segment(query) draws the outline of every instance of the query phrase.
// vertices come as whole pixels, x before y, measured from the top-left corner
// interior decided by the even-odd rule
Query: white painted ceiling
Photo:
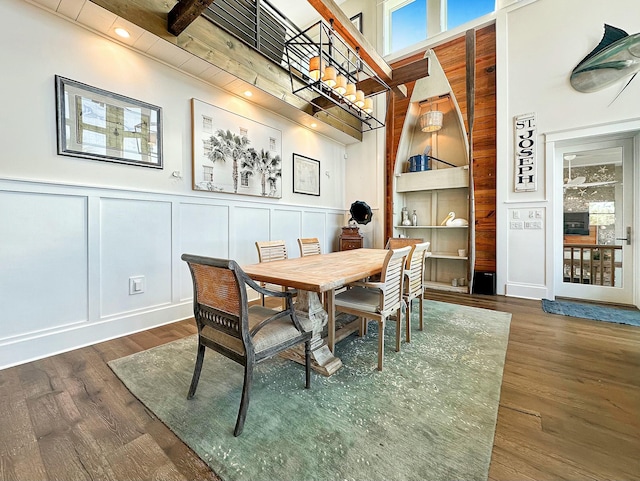
[[[354,138],[273,96],[245,82],[183,49],[147,31],[88,0],[24,0],[27,2],[60,15],[70,21],[110,39],[114,42],[135,50],[220,88],[234,95],[277,113],[302,126],[309,128],[312,123],[317,124],[313,130],[346,145],[357,142]],[[273,3],[293,21],[292,14],[299,15],[299,21],[305,18],[317,19],[318,13],[304,0],[274,0]],[[116,35],[114,30],[118,27],[124,27],[131,35],[127,40]],[[251,90],[253,95],[249,101],[244,94],[245,90]],[[309,17],[309,8],[315,16]],[[339,0],[335,3],[343,3],[344,0]]]

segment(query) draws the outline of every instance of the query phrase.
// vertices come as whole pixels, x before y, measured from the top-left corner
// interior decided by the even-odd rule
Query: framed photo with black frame
[[[160,107],[104,90],[76,81],[56,75],[55,79],[56,101],[57,153],[61,155],[162,169],[163,165],[162,144],[162,111]]]
[[[350,20],[353,24],[360,32],[361,33],[363,33],[362,16],[362,12],[359,13],[350,18]]]
[[[293,192],[308,195],[320,196],[320,161],[316,160],[294,153],[293,156]]]

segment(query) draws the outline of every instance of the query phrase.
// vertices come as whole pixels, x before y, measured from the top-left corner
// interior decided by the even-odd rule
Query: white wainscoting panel
[[[179,207],[179,255],[186,253],[219,258],[229,258],[229,205],[216,205],[181,203]],[[186,263],[181,260],[179,265],[180,279],[180,299],[184,300],[192,297],[192,279]]]
[[[0,340],[18,336],[53,330],[74,324],[87,322],[88,317],[87,228],[87,200],[86,196],[54,195],[44,193],[0,191]]]
[[[331,252],[331,248],[332,244],[331,240],[327,241],[326,230],[326,219],[327,215],[323,212],[316,212],[304,211],[302,221],[302,229],[301,238],[311,238],[316,237],[320,242],[322,253],[326,253]],[[299,246],[296,245],[295,249],[299,252]]]
[[[172,299],[171,292],[171,244],[172,240],[171,219],[172,202],[107,198],[103,198],[101,204],[101,233],[100,237],[101,253],[101,318],[131,311],[170,303]],[[144,293],[129,295],[129,278],[133,276],[144,276]]]
[[[255,241],[284,238],[292,257],[300,256],[296,239],[303,234],[326,240],[327,252],[337,249],[337,238],[344,223],[344,213],[336,209],[282,204],[258,198],[241,198],[231,195],[177,194],[14,180],[0,178],[0,353],[0,369],[180,320],[192,316],[192,287],[190,274],[180,257],[183,252],[235,259],[240,265],[258,262]],[[144,276],[144,293],[129,294],[129,277]]]
[[[342,229],[345,225],[345,213],[327,213],[327,220],[326,224],[327,228],[327,240],[330,247],[329,251],[339,251],[339,237],[342,233]]]
[[[300,256],[297,240],[300,236],[301,231],[302,215],[300,210],[278,209],[274,209],[272,213],[271,234],[270,240],[284,240],[287,248],[287,253],[289,258],[296,258]]]
[[[230,257],[236,260],[240,265],[247,264],[253,264],[258,262],[258,256],[255,242],[269,240],[270,220],[271,209],[267,206],[252,205],[248,207],[239,207],[237,206],[232,209],[232,218],[230,239],[233,239],[230,249]]]

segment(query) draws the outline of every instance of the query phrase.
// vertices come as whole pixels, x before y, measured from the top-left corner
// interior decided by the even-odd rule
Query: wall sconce
[[[420,118],[420,127],[423,132],[433,132],[437,131],[441,129],[443,124],[443,112],[436,110],[430,110],[423,114]]]

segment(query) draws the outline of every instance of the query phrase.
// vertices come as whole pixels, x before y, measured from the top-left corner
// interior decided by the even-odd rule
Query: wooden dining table
[[[357,320],[343,327],[340,331],[336,333],[335,292],[349,283],[357,281],[381,272],[385,258],[389,251],[385,249],[375,249],[362,248],[351,250],[241,266],[253,280],[275,284],[297,289],[298,293],[295,303],[296,315],[309,318],[313,327],[313,335],[311,343],[312,369],[326,376],[330,376],[342,366],[342,361],[334,355],[335,343],[356,330],[359,324]],[[301,348],[289,352],[288,357],[298,362],[304,362],[304,353]],[[320,292],[325,294],[326,311],[319,297]],[[327,337],[323,339],[322,332],[327,325]]]

